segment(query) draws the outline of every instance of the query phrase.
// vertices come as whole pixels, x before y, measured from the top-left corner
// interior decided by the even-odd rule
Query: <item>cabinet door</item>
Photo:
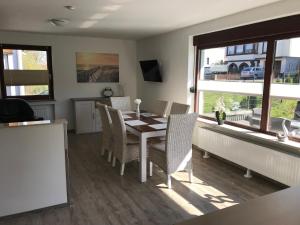
[[[76,101],[75,104],[76,129],[76,133],[87,133],[94,132],[95,122],[95,118],[94,120],[95,114],[95,102],[93,101]]]

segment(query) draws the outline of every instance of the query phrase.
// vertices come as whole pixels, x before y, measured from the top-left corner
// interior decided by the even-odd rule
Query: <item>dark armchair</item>
[[[19,99],[0,99],[0,123],[21,122],[28,121],[32,121],[43,120],[43,118],[38,118],[34,116],[34,112],[31,107],[25,100]]]

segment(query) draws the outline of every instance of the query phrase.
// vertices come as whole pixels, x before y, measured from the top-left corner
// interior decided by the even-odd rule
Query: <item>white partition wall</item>
[[[35,125],[11,127],[4,126],[0,126],[0,213],[0,217],[29,211],[56,205],[68,203],[67,194],[66,164],[65,157],[65,138],[64,122],[59,123],[54,123]]]

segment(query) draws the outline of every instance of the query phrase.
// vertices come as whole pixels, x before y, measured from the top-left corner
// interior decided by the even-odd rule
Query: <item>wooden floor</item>
[[[119,164],[113,169],[104,158],[99,156],[99,140],[98,135],[79,135],[71,134],[69,138],[70,144],[71,200],[71,207],[45,209],[38,212],[28,213],[14,217],[0,220],[0,225],[94,225],[157,224],[171,224],[236,204],[282,189],[280,186],[258,177],[246,180],[242,175],[246,171],[214,158],[202,159],[200,151],[194,150],[193,154],[194,176],[194,183],[190,184],[186,173],[180,171],[173,176],[173,190],[167,189],[165,183],[166,178],[163,172],[154,166],[153,176],[144,185],[138,182],[138,162],[133,162],[126,165],[124,178],[119,176]]]

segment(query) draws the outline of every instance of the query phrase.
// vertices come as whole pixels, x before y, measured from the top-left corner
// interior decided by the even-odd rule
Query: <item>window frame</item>
[[[275,63],[276,45],[276,41],[286,39],[300,37],[300,22],[294,22],[300,20],[300,15],[296,15],[254,24],[234,28],[227,30],[210,33],[202,35],[194,36],[195,58],[194,87],[195,87],[194,104],[194,111],[198,113],[199,105],[199,94],[198,81],[200,78],[201,56],[201,50],[212,48],[224,47],[244,44],[263,42],[262,51],[266,56],[264,82],[263,89],[261,123],[259,129],[252,127],[235,123],[230,121],[225,121],[226,124],[272,135],[276,135],[276,133],[269,130],[269,123],[271,108],[271,99],[272,97],[270,91],[272,83],[274,63]],[[199,115],[200,118],[216,121],[216,119],[207,116]],[[300,138],[294,137],[288,137],[292,140],[300,142]],[[267,45],[267,51],[263,52],[265,42]],[[278,27],[278,24],[287,25],[283,28]],[[268,29],[258,29],[267,25]],[[254,46],[254,51],[257,51],[258,45]],[[204,40],[210,40],[210,42],[204,42]],[[228,57],[228,52],[226,49],[226,54]],[[231,35],[232,40],[228,39]],[[254,36],[249,36],[250,33]]]
[[[52,58],[52,51],[51,46],[41,46],[31,45],[9,44],[0,44],[0,77],[1,95],[3,99],[8,98],[18,98],[26,100],[32,100],[49,101],[54,100],[54,88],[53,79]],[[7,96],[6,86],[4,78],[4,70],[3,53],[3,49],[10,49],[27,50],[46,51],[47,55],[47,69],[49,73],[49,79],[48,86],[49,88],[48,95],[37,95],[15,96]]]

